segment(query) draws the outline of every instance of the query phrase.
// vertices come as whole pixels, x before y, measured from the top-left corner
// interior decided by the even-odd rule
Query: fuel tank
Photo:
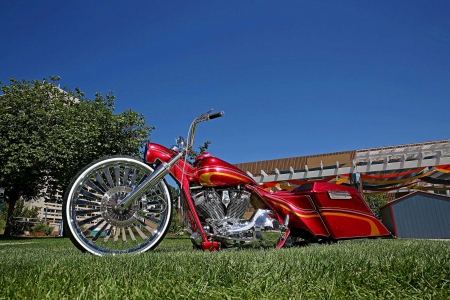
[[[208,186],[221,187],[242,185],[256,183],[255,181],[240,169],[228,163],[213,156],[210,153],[206,152],[197,157],[194,163],[195,173],[194,179],[203,186]]]

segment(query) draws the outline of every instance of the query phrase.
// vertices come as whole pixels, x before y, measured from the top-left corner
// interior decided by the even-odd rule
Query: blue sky
[[[81,88],[92,99],[95,93],[113,91],[116,96],[116,112],[129,108],[144,113],[148,124],[157,126],[151,137],[153,141],[168,146],[172,145],[176,136],[185,135],[190,121],[196,116],[212,108],[226,111],[226,117],[199,125],[196,141],[212,140],[210,151],[215,155],[232,163],[254,161],[445,139],[450,137],[447,117],[450,110],[450,1],[69,1],[2,1],[0,59],[0,81],[7,84],[9,76],[18,79],[42,79],[51,75],[61,76],[61,85]]]

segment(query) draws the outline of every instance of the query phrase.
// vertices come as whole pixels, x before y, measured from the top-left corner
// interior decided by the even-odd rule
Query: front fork
[[[170,173],[172,167],[178,160],[182,158],[185,153],[184,151],[179,152],[179,153],[166,163],[167,162],[162,162],[154,171],[153,173],[148,176],[145,180],[130,193],[118,203],[117,207],[118,207],[119,211],[123,211],[135,201],[143,195],[147,189],[159,183],[164,177]]]
[[[170,173],[173,166],[186,154],[187,150],[182,150],[167,162],[163,162],[140,184],[135,189],[119,202],[117,206],[120,211],[124,210],[136,200],[143,196],[146,190],[153,186],[157,185],[164,177]],[[201,246],[203,250],[219,250],[219,246],[217,242],[208,241],[207,237],[204,232],[203,228],[197,214],[195,212],[195,208],[189,194],[189,182],[185,176],[176,176],[182,186],[186,197],[186,201],[193,216],[196,226],[202,237],[203,242],[202,242]],[[183,167],[181,173],[185,172]]]

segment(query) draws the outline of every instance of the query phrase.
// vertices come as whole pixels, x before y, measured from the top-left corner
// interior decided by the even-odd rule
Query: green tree
[[[364,198],[366,202],[369,206],[373,213],[374,213],[375,217],[381,220],[381,212],[380,208],[387,203],[383,196],[383,194],[374,194],[372,195],[368,195],[364,196]]]
[[[71,179],[83,166],[100,157],[117,154],[137,155],[154,127],[145,126],[144,116],[130,109],[118,114],[114,114],[114,95],[110,92],[104,95],[97,93],[92,101],[79,89],[71,90],[67,88],[61,89],[56,86],[60,77],[51,77],[47,80],[20,81],[10,78],[10,85],[0,84],[0,90],[4,93],[0,98],[0,186],[6,188],[5,192],[9,205],[5,236],[11,233],[11,219],[15,205],[19,198],[27,200],[40,196],[48,199],[58,192],[62,193]]]

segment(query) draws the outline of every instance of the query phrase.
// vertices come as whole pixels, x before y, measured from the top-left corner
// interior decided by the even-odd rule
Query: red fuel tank
[[[243,185],[251,183],[255,183],[255,181],[240,169],[228,163],[213,156],[210,153],[206,152],[199,156],[198,156],[194,163],[195,173],[195,178],[201,185],[206,186],[219,186],[217,187]]]

